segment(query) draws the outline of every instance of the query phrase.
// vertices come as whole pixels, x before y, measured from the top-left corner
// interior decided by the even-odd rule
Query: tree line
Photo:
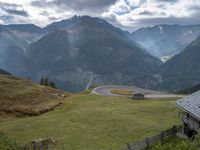
[[[49,86],[56,89],[56,85],[54,81],[49,81],[49,79],[47,78],[41,78],[40,83],[40,85]]]

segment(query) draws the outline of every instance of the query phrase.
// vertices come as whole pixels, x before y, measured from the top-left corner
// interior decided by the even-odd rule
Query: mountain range
[[[82,90],[89,86],[91,83],[104,84],[133,84],[134,82],[133,78],[148,75],[154,72],[157,67],[161,64],[160,60],[150,55],[135,42],[132,41],[127,35],[127,33],[111,25],[107,22],[98,18],[92,18],[88,16],[80,17],[72,17],[72,19],[55,23],[46,28],[53,31],[47,34],[37,41],[30,44],[26,51],[29,57],[33,60],[37,70],[36,78],[39,79],[44,76],[48,76],[52,80],[56,81],[56,83],[66,90]]]
[[[51,80],[56,82],[58,88],[64,89],[70,91],[80,91],[86,89],[92,84],[114,84],[133,85],[141,87],[166,90],[173,90],[190,85],[195,84],[200,81],[196,78],[189,79],[194,76],[189,75],[183,79],[181,76],[185,68],[181,67],[181,63],[187,60],[187,56],[192,57],[185,65],[194,64],[192,68],[189,67],[190,71],[196,68],[195,63],[192,58],[195,54],[198,56],[198,52],[193,52],[194,47],[187,45],[197,38],[193,43],[198,43],[198,35],[200,35],[200,25],[181,26],[179,25],[159,25],[152,27],[140,29],[134,33],[130,33],[114,26],[103,19],[86,16],[74,16],[72,18],[53,23],[43,28],[30,24],[0,25],[0,68],[16,75],[31,79],[38,82],[43,77],[47,77]],[[175,56],[164,64],[160,59],[165,56]],[[175,73],[178,67],[180,70],[180,75]],[[193,74],[199,73],[193,70]]]
[[[131,35],[134,40],[142,45],[150,54],[154,56],[162,59],[162,58],[166,60],[181,52],[185,47],[197,38],[200,34],[200,25],[168,25],[164,24],[162,25],[157,25],[152,27],[142,28],[138,30]]]

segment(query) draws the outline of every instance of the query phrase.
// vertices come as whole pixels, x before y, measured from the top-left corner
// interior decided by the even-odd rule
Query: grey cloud
[[[190,5],[190,7],[189,5],[187,9],[190,10],[196,11],[200,11],[200,5]]]
[[[139,15],[153,15],[154,13],[150,11],[146,11],[148,10],[141,12],[140,11]]]
[[[23,10],[11,9],[4,8],[3,10],[5,11],[9,14],[17,15],[21,16],[28,17],[28,13],[27,12]]]
[[[47,7],[55,5],[58,6],[64,6],[64,7],[78,11],[93,10],[97,11],[101,11],[107,8],[113,4],[114,4],[118,1],[116,0],[54,0],[50,2],[49,2],[46,0],[35,0],[37,1],[32,1],[31,5],[38,7]]]
[[[13,4],[0,2],[0,6],[1,8],[4,7],[15,7],[13,8],[19,7],[23,7],[21,5]]]
[[[156,0],[156,2],[162,2],[171,3],[175,3],[179,1],[180,0]]]
[[[47,16],[49,16],[49,13],[46,11],[44,11],[40,13],[40,15]]]
[[[49,20],[54,21],[58,21],[59,19],[60,18],[53,17],[49,17]]]
[[[12,4],[4,3],[0,2],[0,9],[1,9],[11,15],[16,15],[21,16],[28,17],[28,13],[23,9],[22,5]]]
[[[200,14],[195,14],[195,15],[188,17],[176,17],[172,16],[167,18],[149,18],[137,20],[137,23],[142,26],[150,26],[158,24],[181,24],[183,25],[192,24],[190,23],[195,24],[199,24],[200,22],[200,18],[197,16]]]

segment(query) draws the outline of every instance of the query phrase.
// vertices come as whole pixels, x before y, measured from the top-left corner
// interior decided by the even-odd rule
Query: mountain
[[[138,30],[131,35],[134,40],[139,43],[151,54],[156,57],[166,60],[177,54],[183,50],[183,49],[200,35],[200,25],[167,25],[163,24],[165,25],[157,25],[152,27],[142,28]]]
[[[189,88],[177,91],[176,92],[176,93],[185,94],[191,94],[195,92],[200,90],[200,84],[197,84],[197,85],[190,87]]]
[[[43,32],[42,28],[39,27],[33,24],[12,24],[10,25],[0,25],[0,27],[5,28],[9,30],[18,31],[22,32],[37,33],[42,33]]]
[[[0,75],[0,92],[1,90],[0,99],[0,115],[6,113],[10,113],[16,115],[38,115],[45,112],[52,110],[57,106],[61,104],[61,101],[64,97],[69,95],[61,91],[48,87],[39,85],[32,82],[28,80],[24,80],[24,79],[13,76],[4,75]],[[62,95],[60,94],[64,95],[62,98],[57,95]]]
[[[27,68],[31,67],[35,68],[30,64],[32,64],[31,62],[28,58],[25,52],[25,48],[27,47],[28,43],[23,39],[19,37],[15,34],[7,29],[0,27],[0,68],[9,72],[13,74],[21,76],[28,77],[31,72],[27,70]]]
[[[51,32],[58,29],[65,29],[63,30],[71,29],[75,27],[84,28],[90,28],[88,27],[96,28],[106,31],[119,36],[121,35],[125,36],[123,35],[129,34],[129,32],[121,30],[121,29],[116,27],[112,25],[106,21],[102,19],[96,17],[92,17],[85,15],[87,16],[76,16],[75,14],[75,16],[69,19],[60,21],[59,22],[55,22],[51,24],[46,26],[43,30],[47,33]]]
[[[159,71],[162,78],[162,82],[160,84],[161,88],[171,90],[185,89],[196,85],[200,83],[200,77],[199,79],[200,74],[200,70],[199,66],[200,62],[200,36],[190,44],[179,54],[178,54],[161,66],[160,71]]]
[[[43,35],[45,34],[44,30],[41,28],[33,24],[12,24],[10,25],[0,25],[0,28],[5,29],[6,29],[19,37],[25,41],[26,41],[26,45],[23,46],[27,47],[31,42],[33,42],[38,39]]]
[[[143,49],[141,49],[137,43],[132,41],[127,35],[127,33],[115,27],[103,20],[87,16],[79,17],[76,16],[71,19],[51,24],[45,28],[52,31],[37,41],[30,44],[26,51],[30,59],[34,61],[37,69],[37,81],[42,77],[47,77],[52,80],[55,81],[58,86],[66,90],[78,91],[86,88],[91,84],[95,83],[102,84],[133,84],[135,83],[134,79],[143,77],[153,73],[158,68],[161,63],[161,61],[153,57]]]

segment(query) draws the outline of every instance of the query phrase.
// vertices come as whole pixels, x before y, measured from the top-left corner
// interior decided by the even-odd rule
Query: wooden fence
[[[35,140],[30,142],[24,146],[23,150],[52,150],[53,143],[54,145],[56,142],[56,140],[52,138],[49,139],[45,139]]]
[[[178,126],[175,126],[171,127],[171,128],[161,132],[161,133],[158,134],[151,137],[147,137],[147,138],[141,141],[136,142],[131,144],[127,144],[127,147],[121,150],[136,150],[147,149],[151,147],[152,146],[157,143],[161,143],[161,144],[163,143],[165,138],[175,135],[176,135],[176,133],[182,130],[182,127]]]

